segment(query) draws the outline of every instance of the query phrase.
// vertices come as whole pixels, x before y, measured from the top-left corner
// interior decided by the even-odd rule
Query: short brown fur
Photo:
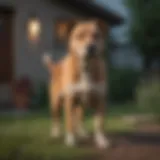
[[[75,94],[63,94],[67,86],[74,84],[80,81],[81,74],[80,73],[80,61],[79,57],[75,54],[75,50],[71,47],[68,47],[68,53],[62,60],[57,63],[54,63],[50,61],[47,61],[47,66],[50,73],[50,81],[49,86],[50,96],[51,110],[53,117],[53,123],[60,123],[60,116],[59,111],[62,104],[65,112],[65,125],[67,133],[75,133],[75,129],[77,125],[83,123],[84,112],[84,108],[87,106],[82,106],[81,103],[75,103]],[[107,28],[106,24],[102,21],[95,19],[83,22],[81,26],[81,21],[79,22],[74,21],[70,22],[60,23],[58,26],[58,34],[60,38],[68,40],[68,46],[72,46],[72,37],[74,37],[76,33],[76,29],[79,30],[84,30],[88,27],[91,27],[95,25],[101,39],[104,41],[104,34],[106,34]],[[96,84],[102,83],[106,83],[106,76],[105,63],[103,59],[102,52],[96,58],[92,58],[88,63],[89,70],[91,77],[91,81]],[[104,126],[104,120],[105,98],[105,92],[103,96],[102,95],[88,93],[87,104],[92,106],[95,110],[95,115],[100,115],[99,128],[97,128],[103,132]],[[94,37],[90,37],[90,38],[86,43],[89,41],[94,41]],[[82,43],[85,43],[85,40],[82,40]],[[74,120],[73,114],[76,118]],[[83,23],[87,23],[84,26]],[[105,44],[99,44],[103,46]],[[76,44],[77,46],[81,44]]]

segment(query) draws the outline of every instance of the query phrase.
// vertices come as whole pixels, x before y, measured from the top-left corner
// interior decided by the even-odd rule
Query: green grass
[[[126,115],[131,114],[150,114],[151,112],[143,108],[138,107],[136,104],[132,104],[128,103],[130,104],[115,105],[109,106],[108,111],[108,112],[110,116],[115,116],[113,115],[118,116],[122,116],[128,114]]]
[[[62,160],[83,159],[83,157],[89,157],[94,156],[95,152],[92,148],[82,147],[68,148],[63,144],[63,140],[58,140],[51,141],[49,134],[51,123],[51,121],[48,114],[44,114],[40,113],[41,114],[33,114],[28,116],[22,117],[1,117],[0,120],[0,160],[9,160],[7,159],[16,160],[18,159],[23,160],[48,160],[52,159],[57,160]],[[114,112],[109,112],[106,118],[105,128],[108,132],[112,132],[129,131],[133,129],[133,125],[129,124],[121,118],[122,112],[119,115],[118,112],[112,111]],[[87,129],[92,132],[92,117],[88,115],[85,121]]]

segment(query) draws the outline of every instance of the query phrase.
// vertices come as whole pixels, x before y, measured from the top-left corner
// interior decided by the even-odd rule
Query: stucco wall
[[[14,47],[13,51],[14,57],[14,72],[15,79],[18,78],[23,75],[27,75],[36,85],[37,82],[46,81],[48,80],[48,74],[41,61],[41,55],[42,55],[44,51],[50,51],[54,52],[53,44],[54,42],[53,28],[54,20],[58,15],[72,16],[72,14],[57,7],[50,3],[50,1],[44,0],[34,0],[30,1],[26,0],[0,0],[0,5],[3,6],[12,6],[15,10],[16,11],[15,16],[13,27],[14,33],[13,37]],[[29,44],[27,40],[26,25],[27,20],[33,15],[33,14],[39,17],[42,27],[42,33],[40,39],[41,37],[39,44],[35,45],[33,44]],[[9,97],[10,90],[8,86],[6,85],[1,85],[0,88],[0,96],[3,92],[3,96],[1,96],[0,100],[5,98],[3,97]]]

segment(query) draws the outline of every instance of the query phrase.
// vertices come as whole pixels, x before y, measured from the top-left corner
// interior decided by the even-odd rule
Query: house
[[[52,51],[53,55],[59,57],[65,53],[63,47],[56,41],[55,30],[55,25],[56,21],[62,18],[87,17],[92,16],[101,18],[108,22],[112,26],[121,24],[122,20],[119,16],[115,14],[110,12],[106,9],[102,8],[91,1],[79,0],[34,0],[30,1],[26,0],[0,0],[0,102],[7,102],[11,101],[13,94],[11,89],[13,84],[12,82],[20,78],[24,75],[30,78],[34,86],[43,80],[46,81],[48,76],[46,71],[41,61],[41,55],[46,51]]]
[[[142,68],[142,58],[139,54],[138,52],[139,52],[137,48],[132,44],[128,42],[129,43],[125,42],[127,43],[119,43],[113,51],[111,52],[110,57],[112,66],[116,67],[114,68],[128,69],[132,69],[136,71],[140,71]]]
[[[115,40],[118,45],[117,46],[111,54],[111,59],[112,65],[116,68],[124,68],[122,69],[128,68],[136,70],[141,70],[143,66],[143,60],[139,53],[138,49],[130,42],[129,33],[128,31],[130,26],[132,22],[132,17],[129,10],[125,4],[124,0],[94,0],[96,4],[98,4],[102,7],[103,5],[103,8],[108,8],[114,12],[121,15],[125,18],[125,23],[124,23],[121,25],[115,26],[111,29],[110,33],[114,42]]]

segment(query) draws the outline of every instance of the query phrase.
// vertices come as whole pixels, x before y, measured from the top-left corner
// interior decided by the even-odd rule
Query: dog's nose
[[[87,50],[88,54],[93,55],[91,54],[95,54],[96,48],[96,46],[92,44],[88,46]]]

